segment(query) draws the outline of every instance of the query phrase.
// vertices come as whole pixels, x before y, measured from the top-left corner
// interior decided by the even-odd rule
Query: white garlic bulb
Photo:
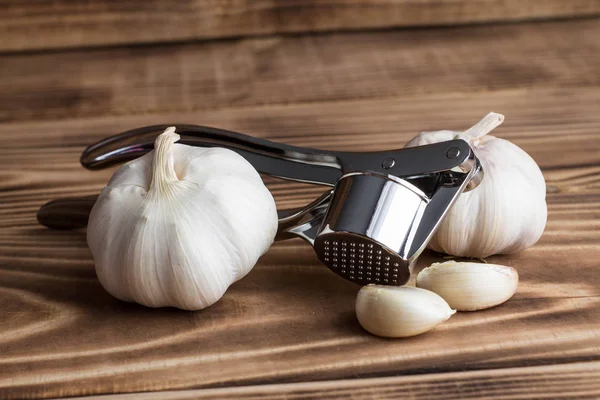
[[[377,336],[395,338],[414,336],[430,330],[434,327],[450,318],[456,311],[451,309],[444,299],[435,293],[424,289],[406,286],[402,287],[386,286],[370,284],[361,288],[357,296],[355,311],[360,324],[364,329]]]
[[[519,252],[535,244],[543,233],[546,224],[547,214],[545,181],[541,171],[533,159],[522,149],[506,140],[486,135],[503,122],[504,117],[500,114],[490,113],[476,125],[464,132],[443,131],[422,133],[410,141],[405,147],[410,147],[457,139],[462,139],[468,142],[481,163],[484,171],[484,178],[480,186],[469,192],[461,194],[429,244],[429,248],[456,256],[484,258],[494,254],[506,254]]]
[[[471,311],[480,310],[496,306],[505,302],[513,296],[517,289],[519,279],[516,269],[502,265],[467,262],[448,261],[443,263],[435,263],[421,271],[417,277],[416,286],[435,292],[443,298],[451,307],[460,311]]]
[[[90,214],[87,237],[99,280],[104,288],[116,298],[153,307],[172,306],[189,310],[203,309],[219,300],[230,285],[247,274],[272,243],[277,229],[277,215],[274,199],[251,164],[235,152],[221,148],[198,148],[175,143],[179,138],[172,126],[155,140],[155,150],[122,166],[113,176],[101,193]]]

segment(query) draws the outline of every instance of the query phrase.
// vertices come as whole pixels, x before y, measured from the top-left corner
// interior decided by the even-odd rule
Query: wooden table
[[[13,51],[0,55],[0,399],[105,395],[102,399],[331,398],[469,398],[600,397],[600,22],[598,18],[515,24],[240,38],[214,41],[55,50]],[[37,207],[53,198],[98,193],[114,170],[90,173],[79,166],[77,158],[86,145],[121,130],[154,123],[199,123],[227,128],[291,144],[343,150],[378,150],[399,147],[421,130],[465,129],[491,110],[506,114],[506,123],[495,132],[525,149],[541,165],[547,182],[549,215],[547,228],[539,243],[518,255],[489,257],[488,261],[517,267],[522,278],[518,292],[510,302],[486,311],[457,314],[430,333],[404,340],[385,340],[363,332],[353,313],[358,286],[342,280],[319,263],[311,248],[299,240],[276,243],[247,277],[232,286],[220,303],[200,312],[145,308],[115,300],[99,286],[83,231],[51,231],[36,224]],[[267,179],[280,208],[300,205],[315,197],[323,188]],[[419,269],[441,257],[428,252],[420,260]]]

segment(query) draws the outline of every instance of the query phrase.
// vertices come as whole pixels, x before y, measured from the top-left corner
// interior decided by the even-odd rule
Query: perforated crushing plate
[[[321,261],[337,274],[351,281],[364,285],[371,283],[377,284],[398,286],[403,285],[408,281],[410,275],[407,262],[377,243],[361,236],[347,233],[329,233],[316,237],[314,244],[315,252]]]

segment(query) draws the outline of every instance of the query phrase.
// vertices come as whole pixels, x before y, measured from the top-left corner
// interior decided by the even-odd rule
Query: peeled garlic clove
[[[360,324],[364,329],[377,336],[395,338],[414,336],[426,332],[447,319],[457,311],[452,310],[443,298],[428,290],[412,287],[395,287],[370,284],[364,287],[359,291],[356,302],[356,314]]]
[[[503,122],[505,116],[495,113],[490,113],[472,128],[462,132],[443,131],[422,133],[410,141],[405,147],[412,147],[456,139],[462,139],[468,142],[483,167],[484,175],[482,183],[474,190],[461,194],[442,222],[428,247],[436,251],[463,257],[485,258],[493,254],[506,254],[519,252],[535,244],[543,233],[547,221],[546,189],[543,174],[533,159],[523,150],[511,142],[487,134]]]
[[[505,302],[513,296],[517,289],[518,283],[518,273],[514,268],[493,264],[448,261],[443,263],[435,263],[421,271],[417,277],[417,286],[434,292],[443,297],[450,306],[460,311],[472,311],[490,308]]]

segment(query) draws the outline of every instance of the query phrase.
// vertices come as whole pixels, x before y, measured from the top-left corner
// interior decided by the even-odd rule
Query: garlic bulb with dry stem
[[[199,148],[174,143],[180,138],[171,127],[155,140],[155,150],[122,166],[114,175],[101,193],[90,214],[87,236],[100,282],[109,293],[121,300],[135,302],[151,307],[173,306],[190,310],[202,309],[218,301],[230,285],[247,274],[272,243],[277,229],[277,215],[274,200],[254,168],[243,157],[232,151],[220,148]]]
[[[486,135],[503,122],[504,117],[500,114],[490,113],[476,125],[464,132],[443,131],[422,133],[410,141],[405,147],[410,147],[457,139],[463,139],[469,143],[482,165],[484,172],[484,178],[480,186],[469,192],[461,194],[429,244],[429,248],[457,256],[482,258],[495,254],[505,254],[519,252],[531,246],[538,241],[544,230],[547,218],[546,191],[544,178],[538,166],[530,156],[517,146],[506,140]]]
[[[359,322],[364,329],[377,336],[395,338],[414,336],[426,332],[447,319],[455,313],[442,297],[428,290],[412,287],[400,287],[376,285],[372,284],[362,287],[357,296],[355,309]]]
[[[515,268],[494,264],[449,261],[442,263],[435,263],[421,271],[417,277],[417,286],[434,292],[441,296],[451,307],[460,311],[474,311],[489,308],[504,303],[513,296],[517,289],[519,277]]]

